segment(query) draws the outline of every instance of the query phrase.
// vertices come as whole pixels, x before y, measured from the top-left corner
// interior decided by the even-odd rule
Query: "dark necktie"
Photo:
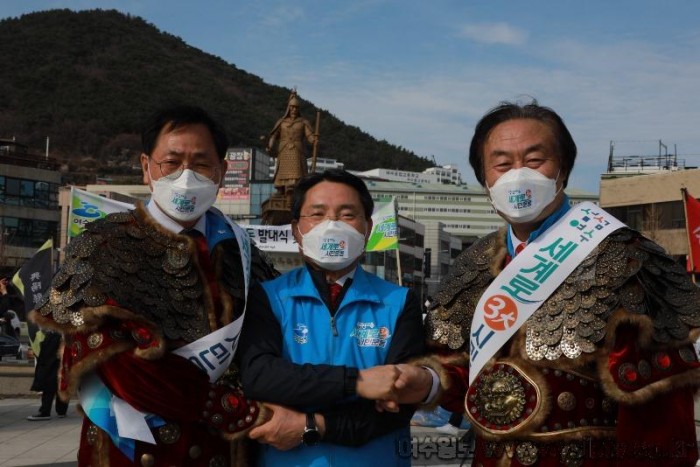
[[[338,305],[338,299],[343,286],[337,283],[328,284],[329,300],[332,309],[335,310]]]

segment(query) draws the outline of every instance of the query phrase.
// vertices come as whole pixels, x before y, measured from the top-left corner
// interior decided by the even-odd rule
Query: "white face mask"
[[[513,223],[523,223],[532,221],[538,217],[541,213],[555,198],[558,193],[556,189],[556,179],[550,179],[536,170],[525,167],[518,169],[512,169],[500,177],[492,187],[487,186],[492,205]]]
[[[175,180],[163,177],[152,182],[152,198],[165,213],[176,220],[187,222],[195,220],[202,216],[216,201],[219,186],[210,179],[201,180],[202,176],[196,175],[191,169],[185,169],[181,175]]]
[[[315,226],[308,232],[302,235],[302,243],[301,248],[307,258],[322,268],[331,271],[337,271],[349,266],[364,252],[365,244],[365,236],[345,222],[328,220],[328,219]]]

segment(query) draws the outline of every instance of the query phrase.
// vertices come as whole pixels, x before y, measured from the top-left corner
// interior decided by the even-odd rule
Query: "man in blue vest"
[[[363,181],[350,173],[334,169],[304,177],[295,188],[292,210],[292,230],[306,264],[252,290],[250,299],[257,307],[246,319],[240,345],[242,382],[247,397],[267,402],[273,413],[271,420],[250,432],[249,436],[261,442],[258,465],[378,465],[410,465],[409,423],[414,410],[411,405],[400,406],[396,412],[381,412],[375,409],[375,400],[395,400],[393,385],[401,373],[395,364],[423,353],[421,308],[418,300],[410,291],[365,272],[359,265],[372,225],[373,200]]]

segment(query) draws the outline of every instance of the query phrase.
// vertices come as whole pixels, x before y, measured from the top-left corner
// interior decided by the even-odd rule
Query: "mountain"
[[[259,137],[268,133],[284,113],[290,90],[266,83],[260,78],[199,49],[139,18],[112,10],[92,10],[88,11],[52,10],[0,20],[0,57],[4,58],[0,72],[0,138],[13,138],[33,148],[44,148],[46,137],[50,137],[51,155],[70,163],[71,173],[83,171],[95,175],[128,174],[139,153],[141,124],[156,108],[175,103],[200,105],[223,123],[233,146],[264,147]],[[345,124],[325,109],[321,113],[319,156],[342,160],[348,169],[360,170],[381,167],[420,171],[433,165],[427,159],[385,141],[378,141],[357,127]],[[301,113],[307,120],[314,121],[317,108],[312,103],[302,100]]]

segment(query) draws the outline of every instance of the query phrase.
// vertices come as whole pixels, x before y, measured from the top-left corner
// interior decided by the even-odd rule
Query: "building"
[[[464,182],[462,182],[461,174],[455,166],[451,165],[445,165],[440,167],[432,167],[425,170],[424,173],[434,175],[437,177],[437,183],[460,185]]]
[[[0,140],[0,275],[12,276],[35,252],[41,246],[51,237],[57,245],[60,225],[60,215],[58,199],[58,190],[61,183],[61,175],[58,170],[59,166],[56,160],[29,152],[28,147],[12,140]]]
[[[361,172],[352,172],[359,176],[368,179],[373,179],[387,181],[416,183],[421,184],[445,184],[462,185],[461,174],[455,166],[449,165],[439,167],[432,167],[427,169],[422,172],[404,171],[395,169],[387,169],[381,168],[373,169]]]
[[[683,263],[688,252],[688,238],[686,230],[684,205],[681,188],[686,188],[691,196],[700,198],[700,169],[658,171],[644,175],[615,177],[610,173],[603,175],[600,186],[600,203],[601,207],[632,228],[658,243],[671,255]]]

